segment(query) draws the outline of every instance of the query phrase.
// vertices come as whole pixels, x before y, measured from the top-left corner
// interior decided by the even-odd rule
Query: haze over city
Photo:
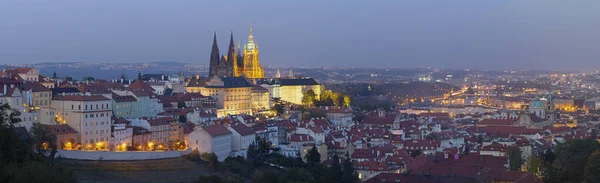
[[[6,0],[0,2],[0,64],[52,62],[140,62],[171,61],[207,65],[214,31],[217,33],[220,50],[226,50],[230,32],[234,32],[234,39],[243,43],[247,41],[249,23],[253,22],[255,40],[261,51],[261,61],[263,65],[277,67],[319,67],[323,66],[344,67],[421,67],[487,69],[510,69],[593,70],[600,67],[599,56],[600,39],[597,35],[600,30],[599,14],[600,1],[470,1],[462,0],[435,2],[421,1],[283,1],[205,1],[183,0],[168,1],[150,0],[137,0],[119,1],[115,0],[93,1],[64,0],[52,1],[22,1]]]

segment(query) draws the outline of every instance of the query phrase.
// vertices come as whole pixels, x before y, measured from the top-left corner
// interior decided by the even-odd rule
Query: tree
[[[179,115],[178,119],[180,123],[186,123],[187,121],[187,119],[185,115]]]
[[[257,171],[253,174],[252,178],[253,182],[260,183],[278,183],[277,174],[271,171]]]
[[[15,124],[21,122],[20,115],[21,113],[18,111],[10,108],[10,107],[7,103],[3,103],[5,104],[0,105],[0,127],[8,128]]]
[[[520,170],[523,163],[523,161],[521,155],[521,150],[517,147],[511,147],[507,149],[507,153],[509,158],[509,169],[514,171],[518,171]]]
[[[309,167],[311,167],[320,162],[321,156],[316,147],[316,145],[313,145],[312,149],[305,155],[305,158]]]
[[[556,156],[553,151],[554,150],[548,149],[546,149],[544,153],[542,159],[543,157],[544,162],[546,162],[552,164],[554,161],[556,157]]]
[[[202,175],[194,182],[197,183],[221,183],[223,182],[219,176],[215,175]]]
[[[351,102],[351,100],[350,96],[346,95],[343,97],[343,106],[346,107],[350,106]]]
[[[185,102],[183,101],[178,101],[177,104],[177,108],[185,108],[186,106]]]
[[[212,153],[202,153],[200,156],[202,160],[206,162],[206,166],[211,169],[216,169],[218,166],[219,160],[218,162],[218,157],[215,153],[211,152]]]
[[[309,183],[314,182],[316,181],[313,176],[310,172],[303,168],[289,168],[280,174],[278,181],[278,182],[285,183],[296,183],[305,182]]]
[[[258,150],[256,146],[256,141],[255,141],[251,143],[248,148],[247,153],[247,158],[250,159],[254,159],[258,158]]]
[[[199,151],[196,149],[194,149],[187,157],[188,159],[193,161],[197,161],[201,160]]]
[[[535,175],[539,175],[541,167],[543,162],[541,158],[540,159],[537,155],[533,155],[529,157],[527,161],[527,172],[533,173]]]
[[[39,155],[45,155],[45,154],[49,148],[51,152],[49,156],[50,162],[52,165],[57,149],[56,136],[55,136],[51,134],[47,133],[45,126],[38,123],[34,123],[31,129],[33,136],[33,141],[35,148]]]
[[[330,168],[330,173],[331,173],[329,182],[340,182],[342,179],[342,168],[340,164],[340,160],[336,153],[333,158],[333,163]]]
[[[226,174],[222,180],[223,183],[243,183],[244,181],[244,179],[238,174],[227,174],[227,176]]]
[[[69,172],[65,172],[62,167],[54,166],[50,163],[48,158],[43,154],[34,153],[32,150],[33,145],[31,141],[24,141],[19,138],[13,129],[15,124],[21,122],[18,111],[12,109],[6,104],[0,105],[0,182],[75,182],[72,176]],[[37,139],[41,137],[33,137]]]
[[[584,176],[584,180],[587,182],[597,182],[600,178],[600,151],[595,151],[595,152],[591,154],[587,161],[587,163],[585,167]]]
[[[544,182],[581,182],[584,180],[585,166],[591,154],[595,151],[600,150],[600,144],[595,140],[590,139],[586,140],[569,140],[566,142],[558,145],[555,153],[556,157],[553,163],[545,168],[544,177]]]
[[[352,163],[350,157],[349,159],[349,154],[346,154],[346,159],[344,162],[343,166],[343,170],[342,183],[354,183],[358,181],[358,176],[355,171]]]
[[[303,93],[302,101],[303,105],[309,106],[314,104],[315,100],[316,100],[316,96],[315,92],[311,89],[304,92]]]
[[[272,109],[277,115],[280,115],[284,113],[285,111],[285,106],[283,104],[279,103],[278,103],[274,105]]]

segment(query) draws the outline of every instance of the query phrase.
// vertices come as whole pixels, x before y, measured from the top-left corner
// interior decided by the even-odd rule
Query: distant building
[[[259,85],[254,85],[252,88],[251,97],[252,105],[252,109],[255,111],[262,111],[269,110],[270,108],[270,97],[269,90]]]
[[[254,80],[256,83],[269,90],[270,94],[270,98],[279,98],[280,100],[290,102],[296,104],[302,104],[302,99],[304,91],[312,90],[319,97],[321,90],[321,85],[312,78],[300,77],[294,77],[292,78],[270,79],[258,79]]]
[[[237,53],[236,51],[233,39],[233,33],[231,33],[227,56],[220,55],[216,37],[216,33],[215,32],[213,42],[210,59],[209,77],[239,77],[244,76],[248,78],[264,78],[264,68],[260,65],[260,61],[258,53],[258,47],[254,40],[252,31],[252,27],[250,27],[250,33],[248,38],[248,42],[243,49],[243,53],[241,53],[242,49],[238,43]]]
[[[15,75],[22,79],[23,81],[28,82],[38,82],[40,77],[39,72],[40,71],[34,68],[14,68],[12,69],[4,69],[3,72],[4,75]]]
[[[214,77],[210,79],[197,76],[195,77],[191,77],[188,82],[186,89],[188,92],[195,93],[199,93],[203,95],[212,97],[216,99],[217,116],[222,117],[227,115],[244,114],[252,114],[251,94],[252,90],[252,86],[246,78],[242,77]]]

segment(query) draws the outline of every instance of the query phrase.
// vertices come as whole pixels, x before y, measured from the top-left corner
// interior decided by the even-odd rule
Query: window
[[[74,105],[72,105],[72,111],[74,109]]]

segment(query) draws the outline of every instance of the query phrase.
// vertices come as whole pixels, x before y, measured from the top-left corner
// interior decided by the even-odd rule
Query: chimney
[[[200,77],[198,73],[196,76],[196,79],[199,79]]]
[[[7,93],[7,86],[8,88],[7,84],[4,84],[4,88],[3,93],[5,96]]]

